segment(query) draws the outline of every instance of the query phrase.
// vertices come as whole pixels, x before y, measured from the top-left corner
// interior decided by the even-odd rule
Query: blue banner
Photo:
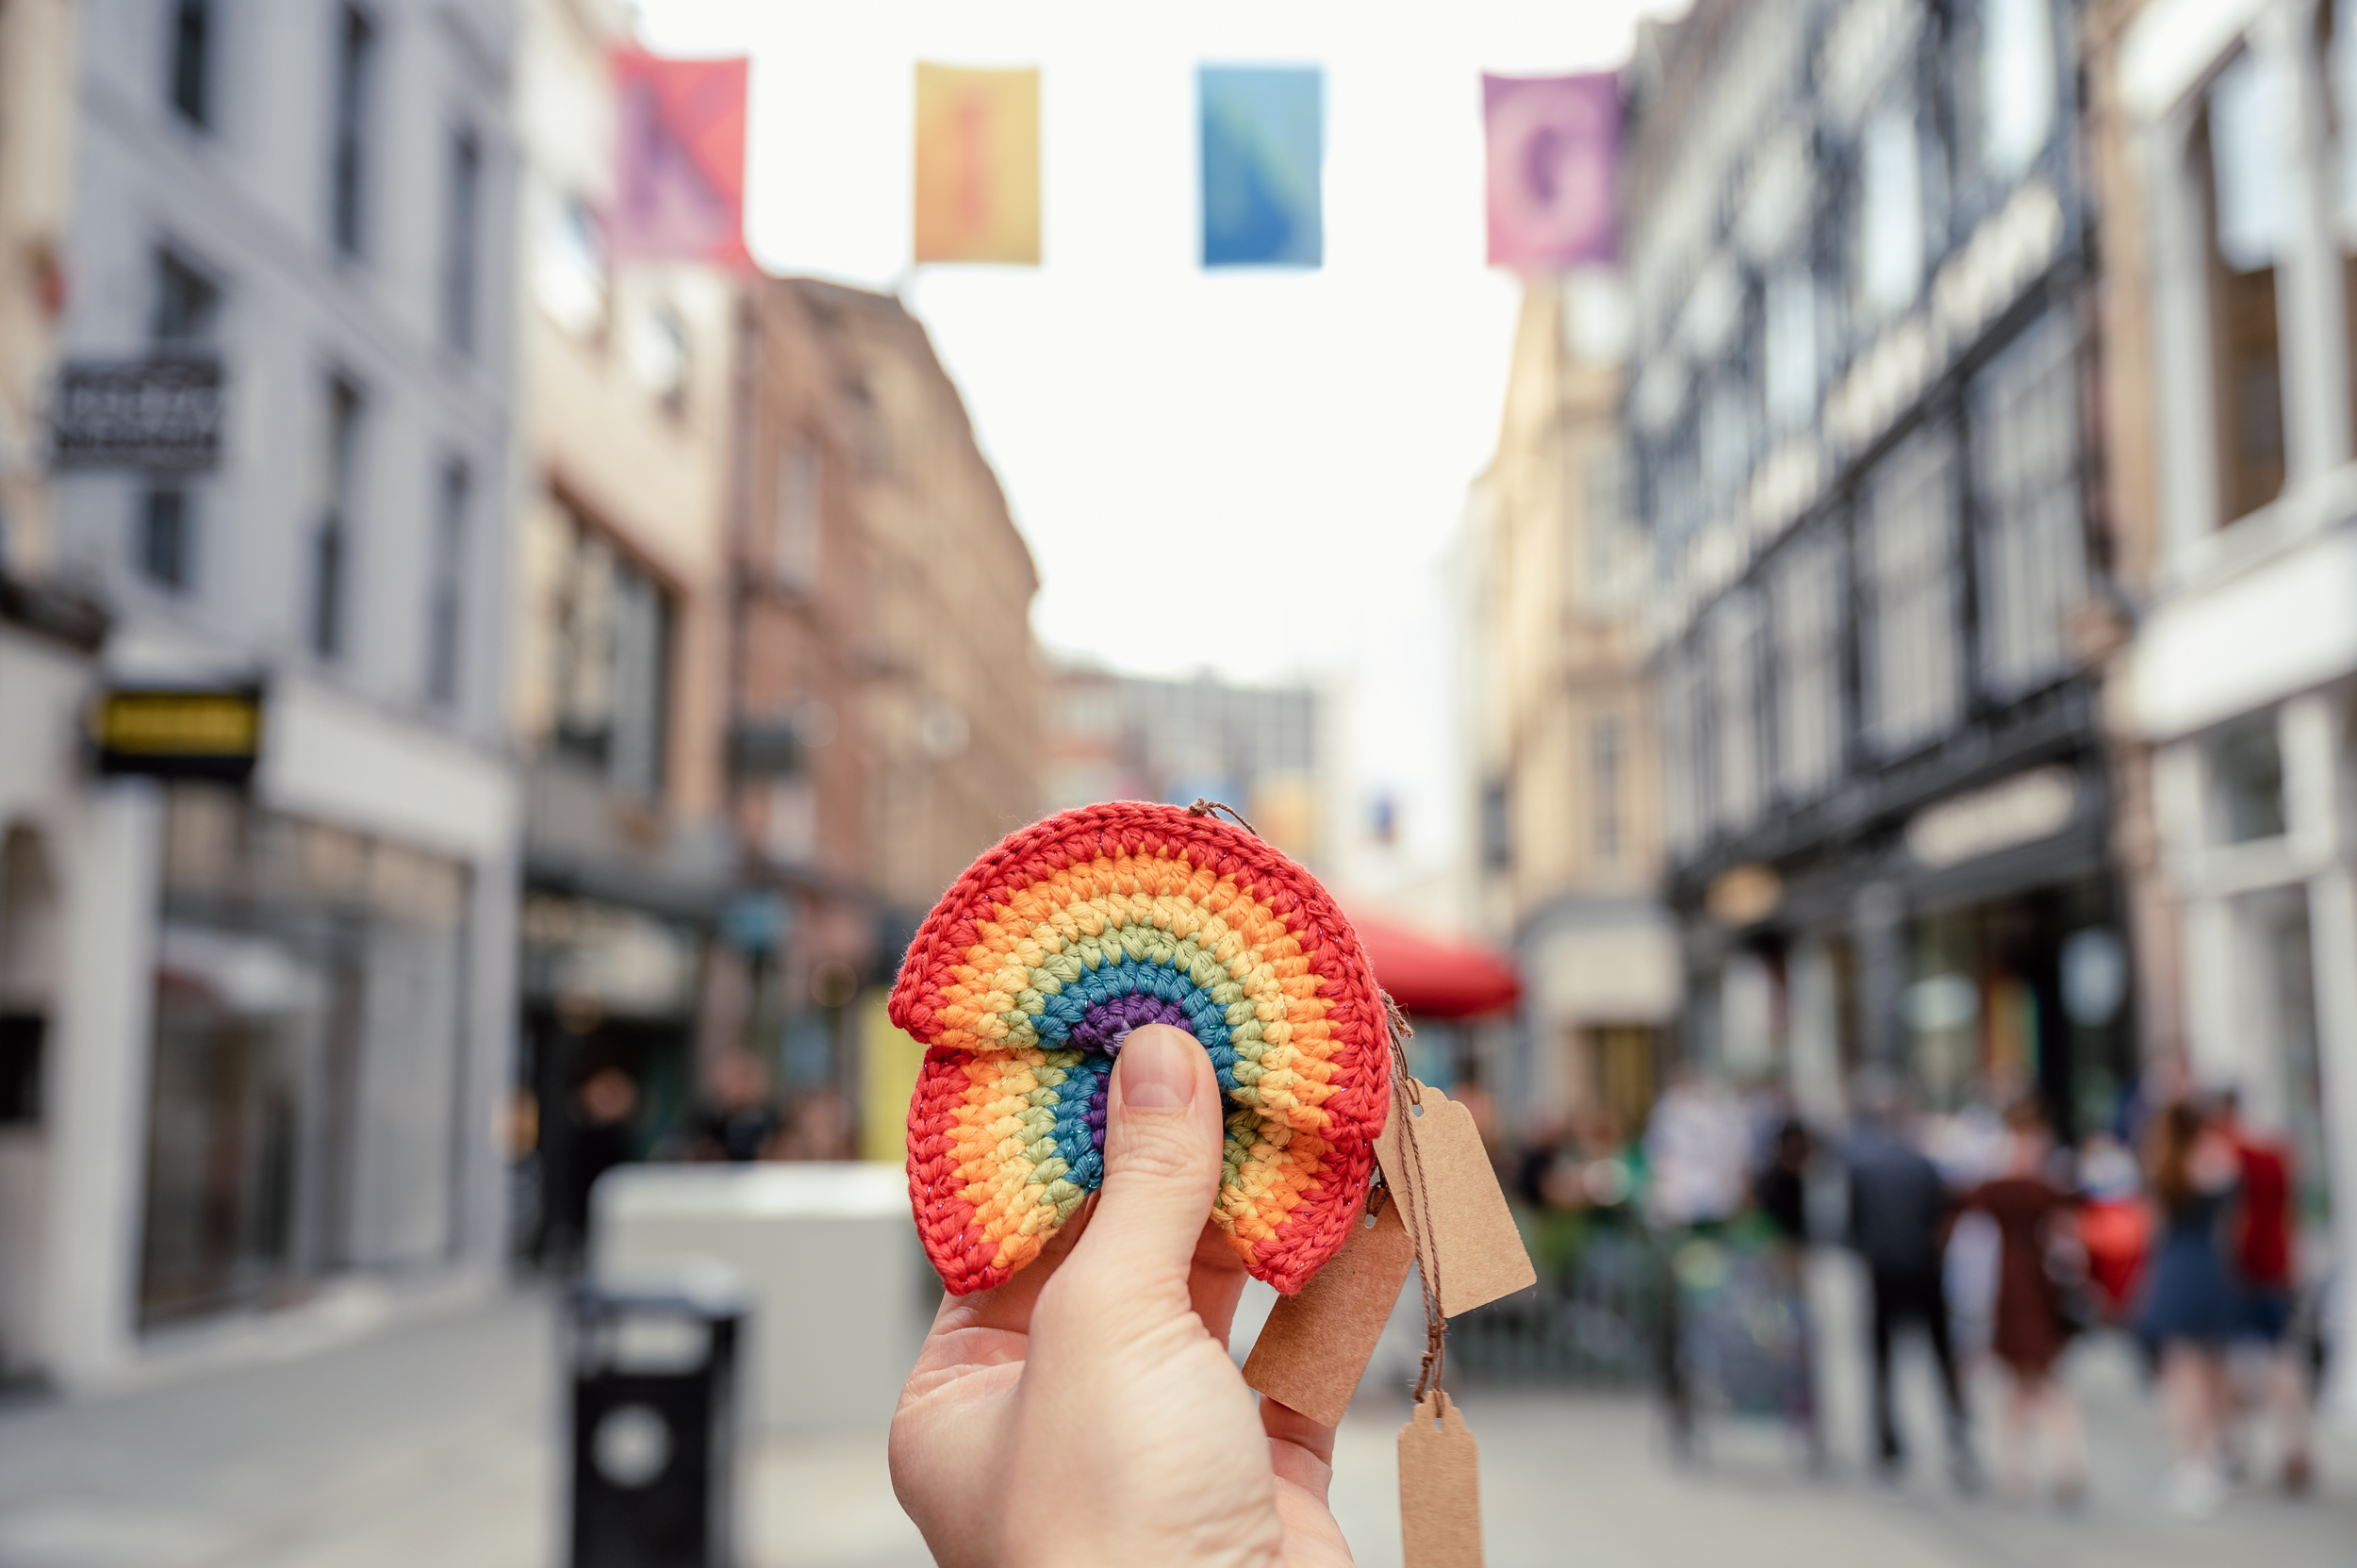
[[[1199,71],[1203,222],[1202,262],[1205,267],[1260,266],[1315,269],[1322,265],[1323,75],[1318,68],[1205,67]]]

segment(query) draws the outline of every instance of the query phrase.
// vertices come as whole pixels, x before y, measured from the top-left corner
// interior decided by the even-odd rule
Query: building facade
[[[1509,1097],[1527,1131],[1605,1112],[1624,1129],[1640,1125],[1656,1093],[1663,1028],[1673,1021],[1680,991],[1674,933],[1655,895],[1661,870],[1660,784],[1654,714],[1636,607],[1644,559],[1624,510],[1626,458],[1619,419],[1627,298],[1617,276],[1587,272],[1526,283],[1497,453],[1471,494],[1468,518],[1475,573],[1465,618],[1471,640],[1478,907],[1485,933],[1514,948],[1525,985],[1518,1079]]]
[[[2285,1137],[2296,1150],[2312,1279],[2357,1255],[2357,433],[2352,432],[2357,219],[2348,172],[2357,164],[2357,14],[2332,0],[2243,0],[2198,5],[2158,1],[2097,7],[2090,73],[2106,229],[2105,397],[2119,534],[2134,549],[2132,636],[2114,657],[2109,714],[2121,750],[2150,759],[2152,855],[2143,885],[2153,948],[2173,953],[2153,1052],[2183,1064],[2199,1086],[2237,1089],[2250,1120]],[[2342,1288],[2330,1339],[2357,1344],[2357,1296]],[[2357,1379],[2339,1372],[2334,1397],[2357,1409]]]
[[[523,763],[521,1048],[518,1079],[522,1241],[531,1248],[569,1258],[580,1244],[589,1181],[610,1159],[665,1152],[685,1135],[719,1040],[704,1032],[714,945],[739,878],[727,777],[731,521],[734,499],[739,279],[707,265],[612,261],[605,217],[615,210],[618,138],[609,53],[630,38],[628,8],[606,0],[528,0],[522,7],[517,107],[520,149],[519,427],[510,719]],[[579,1091],[603,1073],[609,1099],[585,1105]]]
[[[2126,941],[2108,852],[2113,790],[2080,628],[2108,591],[2109,543],[2093,492],[2085,193],[2074,114],[2079,8],[2066,0],[1767,0],[1746,5],[1703,1],[1681,25],[1651,31],[1632,70],[1626,256],[1636,296],[1636,351],[1625,409],[1656,573],[1649,630],[1662,711],[1670,896],[1683,929],[1690,1054],[1739,1078],[1787,1077],[1805,1110],[1838,1116],[1845,1072],[1868,1062],[1904,1070],[1935,1108],[2036,1094],[2065,1134],[2107,1121],[2136,1065],[2128,1021]]]
[[[45,1233],[27,1272],[38,1305],[22,1361],[63,1384],[101,1381],[139,1355],[149,1334],[193,1316],[302,1300],[345,1274],[438,1278],[496,1260],[505,1192],[491,1126],[510,1052],[516,816],[502,706],[510,412],[508,18],[503,5],[321,4],[273,13],[202,0],[113,0],[79,8],[84,45],[43,63],[71,83],[73,212],[63,226],[41,569],[115,612],[94,685],[114,695],[156,691],[181,730],[146,740],[228,742],[239,783],[173,777],[155,749],[98,775],[61,696],[8,710],[53,731],[40,755],[73,778],[78,797],[49,871],[58,932],[41,1086]]]

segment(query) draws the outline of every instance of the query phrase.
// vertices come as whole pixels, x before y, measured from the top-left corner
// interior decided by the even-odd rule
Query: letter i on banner
[[[1039,74],[1036,69],[981,70],[919,63],[915,69],[915,261],[1038,265],[1041,256],[1041,210]]]

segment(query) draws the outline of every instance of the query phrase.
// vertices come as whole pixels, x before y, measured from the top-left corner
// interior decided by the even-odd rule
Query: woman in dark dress
[[[2226,1265],[2220,1228],[2233,1202],[2239,1169],[2234,1148],[2196,1104],[2180,1098],[2154,1115],[2149,1136],[2149,1179],[2161,1223],[2139,1326],[2146,1340],[2159,1349],[2163,1398],[2172,1428],[2177,1462],[2168,1486],[2168,1500],[2180,1512],[2200,1517],[2216,1511],[2225,1494],[2218,1463],[2219,1440],[2232,1411],[2225,1351],[2243,1325],[2243,1308]]]
[[[2052,1148],[2051,1132],[2036,1101],[2022,1101],[2007,1114],[2012,1137],[2003,1173],[1965,1195],[1960,1207],[1986,1213],[1995,1223],[2000,1238],[1998,1281],[1990,1351],[2008,1369],[2012,1385],[2003,1412],[2000,1474],[2009,1492],[2027,1492],[2030,1449],[2043,1430],[2049,1468],[2058,1497],[2074,1504],[2084,1492],[2085,1466],[2084,1429],[2078,1410],[2054,1368],[2074,1329],[2063,1312],[2053,1260],[2073,1256],[2077,1246],[2074,1199],[2049,1180],[2045,1172]]]

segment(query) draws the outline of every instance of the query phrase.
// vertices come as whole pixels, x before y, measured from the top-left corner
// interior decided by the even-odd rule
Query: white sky
[[[1449,621],[1442,569],[1467,490],[1493,446],[1520,285],[1485,268],[1479,75],[1609,69],[1626,58],[1638,13],[1683,8],[1678,0],[1459,0],[1448,8],[1390,0],[1215,0],[1152,6],[1099,0],[642,0],[645,40],[661,52],[752,54],[748,242],[766,268],[898,289],[932,333],[1041,569],[1033,624],[1046,645],[1144,674],[1211,669],[1239,681],[1310,676],[1344,693],[1343,787],[1354,808],[1386,792],[1402,805],[1402,865],[1360,867],[1359,880],[1383,882],[1447,859],[1459,832]],[[1313,273],[1200,270],[1195,72],[1199,63],[1319,63],[1327,69],[1326,266]],[[910,268],[913,63],[1042,68],[1043,266]]]

